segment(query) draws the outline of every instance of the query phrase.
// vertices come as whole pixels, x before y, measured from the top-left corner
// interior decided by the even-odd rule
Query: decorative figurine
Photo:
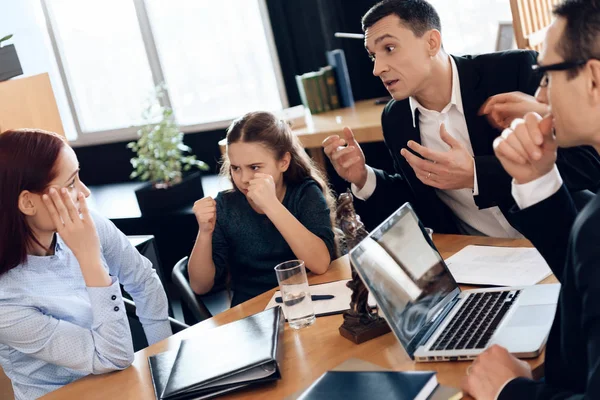
[[[371,310],[368,304],[368,291],[355,269],[351,265],[352,279],[347,283],[347,287],[352,290],[350,309],[343,313],[344,322],[339,329],[341,335],[346,338],[358,344],[377,337],[390,331],[390,329],[385,320]],[[342,231],[344,235],[341,245],[342,254],[346,254],[363,239],[368,235],[360,218],[355,211],[353,203],[353,197],[349,189],[346,193],[342,193],[339,197],[336,212],[336,221],[338,226]]]

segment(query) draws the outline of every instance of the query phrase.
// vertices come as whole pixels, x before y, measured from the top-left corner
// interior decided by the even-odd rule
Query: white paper
[[[454,278],[458,283],[480,285],[509,286],[524,286],[533,285],[548,277],[552,273],[548,265],[539,252],[534,248],[522,248],[500,247],[469,245],[445,261],[448,266]]]
[[[349,280],[341,280],[328,283],[312,285],[308,286],[312,295],[334,295],[333,299],[313,301],[312,302],[316,316],[340,313],[349,309],[349,306],[351,298],[351,291],[346,285]],[[281,291],[276,291],[265,308],[265,310],[281,304],[275,301],[275,297],[281,297]],[[376,303],[371,294],[369,294],[368,303],[371,307],[375,307]],[[285,307],[282,307],[284,312],[285,316]]]

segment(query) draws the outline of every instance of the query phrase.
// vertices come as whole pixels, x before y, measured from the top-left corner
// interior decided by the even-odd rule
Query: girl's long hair
[[[66,144],[65,140],[57,134],[40,130],[28,129],[10,130],[0,134],[0,275],[25,262],[27,258],[27,249],[34,243],[41,245],[26,221],[25,215],[21,212],[18,206],[18,200],[22,191],[27,190],[34,193],[41,193],[56,176],[55,165],[61,150]]]

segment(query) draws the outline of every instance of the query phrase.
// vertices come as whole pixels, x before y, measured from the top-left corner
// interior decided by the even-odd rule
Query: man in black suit
[[[496,154],[506,170],[512,177],[512,192],[518,207],[515,211],[515,220],[527,238],[531,240],[545,258],[562,286],[554,321],[547,344],[545,359],[545,381],[533,381],[528,364],[513,357],[504,348],[496,346],[481,354],[468,370],[462,389],[477,399],[519,400],[564,399],[600,399],[600,196],[596,196],[578,215],[555,164],[557,147],[570,147],[588,144],[600,150],[600,0],[566,0],[554,10],[557,18],[548,30],[541,54],[538,59],[539,71],[544,73],[537,96],[540,101],[550,105],[551,114],[543,118],[535,113],[526,114],[525,119],[512,124],[514,129],[506,129],[494,143]]]
[[[510,195],[510,177],[503,169],[493,152],[492,143],[498,132],[479,111],[488,98],[499,93],[516,91],[533,94],[540,80],[531,70],[537,54],[529,50],[461,57],[449,56],[442,47],[440,20],[434,8],[424,0],[385,0],[376,5],[362,18],[366,49],[374,63],[373,73],[380,78],[393,98],[385,108],[382,117],[384,139],[394,161],[395,175],[368,167],[361,149],[349,128],[344,129],[344,138],[334,135],[324,140],[323,147],[339,175],[351,183],[355,196],[367,202],[357,202],[357,208],[370,227],[376,225],[406,201],[410,201],[424,224],[439,233],[482,234],[497,237],[521,237],[507,220],[508,209],[515,203]],[[574,191],[595,187],[600,181],[600,156],[591,148],[581,147],[560,151],[558,164],[568,188]],[[547,108],[530,97],[525,99],[526,110],[544,112]]]

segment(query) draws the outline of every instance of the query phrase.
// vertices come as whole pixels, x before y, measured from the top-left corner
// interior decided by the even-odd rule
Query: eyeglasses
[[[548,86],[548,82],[549,80],[547,72],[552,71],[564,71],[569,70],[580,67],[586,64],[588,60],[581,60],[577,61],[569,61],[558,63],[540,66],[541,65],[533,65],[532,69],[541,76],[539,87],[544,88]]]

